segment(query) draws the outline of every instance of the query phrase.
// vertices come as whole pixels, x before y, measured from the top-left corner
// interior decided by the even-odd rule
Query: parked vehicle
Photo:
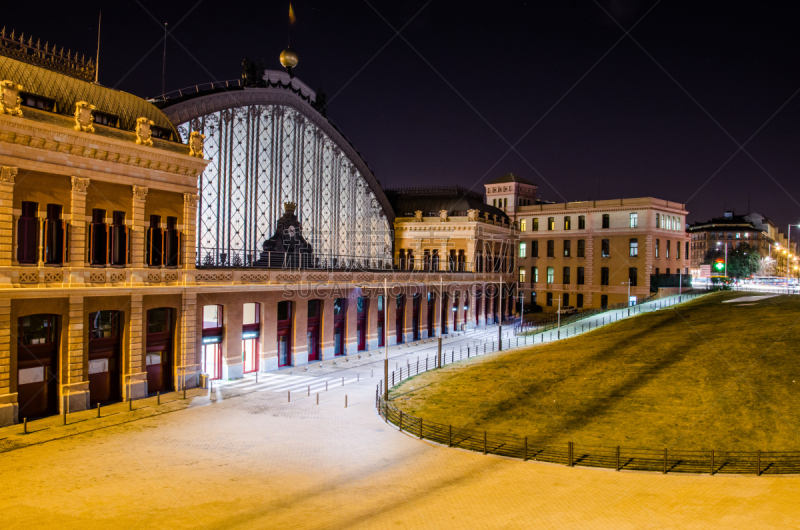
[[[558,312],[560,314],[564,316],[572,315],[577,313],[579,311],[573,306],[566,306],[561,308]]]

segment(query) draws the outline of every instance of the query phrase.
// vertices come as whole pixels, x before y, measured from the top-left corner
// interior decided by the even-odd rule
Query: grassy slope
[[[720,292],[668,310],[637,316],[576,338],[457,363],[414,378],[394,390],[391,396],[403,411],[436,422],[530,437],[530,443],[560,444],[572,440],[576,445],[690,449],[761,450],[800,449],[800,343],[796,340],[800,326],[800,300],[779,295],[748,306],[719,302],[744,295]]]

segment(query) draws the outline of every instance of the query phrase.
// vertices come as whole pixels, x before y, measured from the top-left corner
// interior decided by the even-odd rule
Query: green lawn
[[[473,358],[409,379],[390,393],[395,405],[406,413],[444,424],[528,436],[531,444],[559,444],[572,440],[576,445],[682,449],[761,450],[800,449],[800,297],[777,296],[755,302],[721,303],[726,300],[750,296],[758,293],[716,293],[670,309],[631,318],[583,335],[555,343]]]

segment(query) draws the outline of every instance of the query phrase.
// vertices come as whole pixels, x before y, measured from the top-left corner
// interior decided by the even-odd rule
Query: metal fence
[[[462,428],[430,421],[405,413],[383,397],[384,388],[382,380],[376,388],[375,403],[381,417],[401,430],[417,437],[452,447],[525,460],[534,460],[571,466],[601,467],[622,470],[669,472],[748,474],[800,474],[800,451],[758,451],[752,452],[709,450],[693,451],[667,448],[655,449],[583,446],[568,442],[557,445],[542,444],[529,438],[477,429]],[[618,320],[608,316],[598,317],[567,329],[534,334],[520,334],[502,341],[488,340],[475,341],[470,345],[444,351],[432,358],[419,359],[389,373],[389,388],[394,387],[404,380],[451,363],[513,347],[558,340],[559,336],[571,336],[607,325]],[[633,314],[658,310],[703,294],[677,296],[643,305]]]

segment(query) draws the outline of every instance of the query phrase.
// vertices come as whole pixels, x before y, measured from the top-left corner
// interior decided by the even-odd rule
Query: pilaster
[[[367,310],[368,311],[367,320],[367,330],[366,345],[368,350],[373,351],[378,349],[379,340],[378,335],[378,299],[376,294],[369,298]]]
[[[141,294],[132,294],[130,305],[129,344],[127,358],[126,369],[123,374],[123,399],[140,399],[146,397],[147,390],[146,383],[146,375],[143,364],[143,324],[143,298]]]
[[[293,335],[292,340],[292,349],[291,353],[292,359],[291,366],[298,366],[308,364],[307,334],[308,324],[308,299],[297,297],[292,300],[294,324],[292,331]]]
[[[131,266],[134,268],[143,268],[145,265],[145,235],[147,227],[145,216],[146,196],[150,188],[134,185],[132,188],[132,215],[131,238]]]
[[[181,336],[180,347],[180,356],[176,360],[177,370],[176,389],[194,388],[197,383],[200,366],[196,353],[197,343],[196,331],[197,325],[197,293],[184,290],[182,294],[181,322],[180,329]]]
[[[194,194],[186,193],[184,195],[183,222],[184,227],[181,244],[181,266],[185,269],[195,269],[196,237],[196,220],[198,196]]]
[[[13,195],[15,180],[18,170],[16,167],[0,166],[0,267],[7,267],[12,265],[13,257],[13,236],[14,230],[13,199]]]
[[[242,378],[244,374],[244,368],[242,350],[243,303],[230,303],[224,306],[223,312],[224,324],[223,333],[224,341],[222,371],[222,379],[232,380]]]
[[[86,198],[88,189],[90,182],[90,178],[82,178],[71,176],[72,188],[70,199],[69,263],[73,267],[85,267],[87,258],[86,249]],[[76,275],[71,280],[75,282],[82,282],[82,276]]]
[[[16,394],[10,394],[10,334],[11,324],[10,320],[11,306],[11,299],[0,299],[0,426],[6,426],[17,422],[18,407]]]
[[[321,359],[326,360],[333,359],[335,350],[334,347],[334,303],[335,299],[331,296],[327,296],[322,299],[322,317],[320,338],[321,344]]]
[[[89,407],[89,393],[85,370],[84,347],[84,298],[80,296],[70,296],[69,301],[69,313],[67,327],[67,346],[64,358],[65,368],[62,389],[61,411],[65,410],[70,413],[85,410]]]
[[[347,299],[347,304],[345,322],[345,346],[347,355],[356,354],[358,350],[357,316],[357,292],[351,292],[349,297]]]

